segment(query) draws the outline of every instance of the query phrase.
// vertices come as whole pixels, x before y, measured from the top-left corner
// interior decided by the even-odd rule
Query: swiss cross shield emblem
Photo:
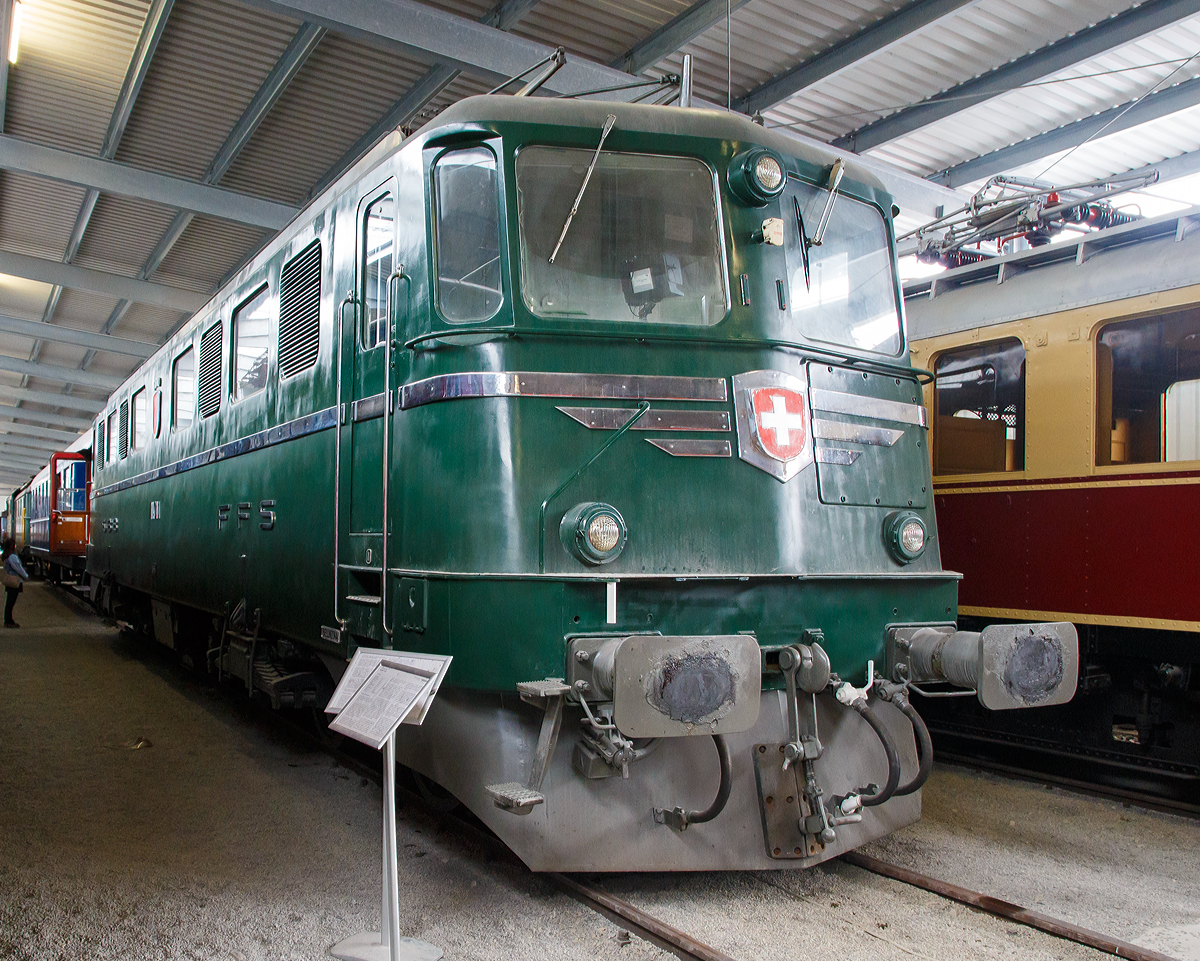
[[[740,458],[786,482],[813,462],[813,453],[807,385],[800,377],[779,371],[762,370],[737,375],[733,378]]]
[[[759,447],[769,456],[779,461],[786,462],[802,455],[805,450],[808,434],[806,402],[803,394],[784,387],[769,387],[750,390],[751,404],[754,416],[754,435]]]

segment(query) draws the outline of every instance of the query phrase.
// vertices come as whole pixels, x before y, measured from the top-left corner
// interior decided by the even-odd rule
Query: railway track
[[[931,727],[937,761],[990,771],[1025,780],[1056,785],[1088,795],[1135,804],[1146,809],[1200,818],[1200,778],[1193,771],[1147,765],[1115,764],[1111,760],[1067,751],[1035,750],[1006,739],[981,737],[954,729]]]

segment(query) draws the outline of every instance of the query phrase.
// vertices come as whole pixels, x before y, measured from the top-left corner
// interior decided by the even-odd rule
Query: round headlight
[[[600,513],[595,516],[587,526],[587,538],[589,543],[595,551],[601,554],[606,554],[612,551],[619,541],[621,532],[617,521],[610,513]]]
[[[925,542],[925,530],[920,521],[914,518],[910,518],[901,526],[899,534],[899,541],[901,549],[907,554],[914,556],[918,555],[923,551]]]
[[[924,522],[918,515],[910,511],[897,511],[889,514],[884,521],[884,539],[889,551],[895,560],[902,564],[907,564],[919,557],[924,551],[927,541],[927,533]]]
[[[755,165],[754,172],[755,179],[762,190],[767,193],[774,193],[783,182],[783,172],[778,160],[767,154],[760,156]]]
[[[786,178],[782,158],[766,148],[754,147],[734,157],[729,164],[727,177],[730,190],[744,203],[757,207],[764,206],[782,193]]]
[[[580,560],[588,564],[602,564],[615,560],[621,553],[627,540],[627,531],[623,518],[613,506],[601,503],[591,502],[577,505],[566,512],[560,525],[560,538],[565,548]]]

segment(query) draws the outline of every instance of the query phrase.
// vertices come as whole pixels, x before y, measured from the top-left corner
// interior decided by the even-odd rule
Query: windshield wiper
[[[808,251],[810,242],[806,234],[798,196],[794,194],[793,199],[801,251],[806,289],[811,291],[810,274],[810,264]]]
[[[832,166],[827,184],[830,195],[810,244],[812,246],[820,246],[831,215],[832,210],[838,194],[838,188],[844,173],[844,163],[842,159],[838,159]]]
[[[549,263],[553,264],[565,238],[573,219],[577,212],[599,157],[605,141],[616,121],[616,116],[611,114],[607,116],[600,140],[572,208],[566,219],[555,247],[549,258]]]

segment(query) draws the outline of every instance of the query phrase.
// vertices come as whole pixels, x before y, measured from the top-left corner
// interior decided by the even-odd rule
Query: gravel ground
[[[0,959],[319,959],[336,940],[378,925],[380,789],[271,723],[264,713],[183,673],[160,648],[124,639],[51,589],[31,584],[16,609],[22,629],[0,632]],[[1184,958],[1200,960],[1200,886],[1193,863],[1200,836],[1198,823],[952,768],[938,769],[926,790],[922,822],[868,848],[877,856]],[[1101,958],[1100,954],[835,862],[806,872],[615,876],[598,879],[604,887],[743,961],[794,956],[964,958]],[[405,804],[400,813],[402,933],[441,946],[449,959],[665,959],[672,956],[636,939],[622,945],[618,928],[528,872],[494,844]]]

